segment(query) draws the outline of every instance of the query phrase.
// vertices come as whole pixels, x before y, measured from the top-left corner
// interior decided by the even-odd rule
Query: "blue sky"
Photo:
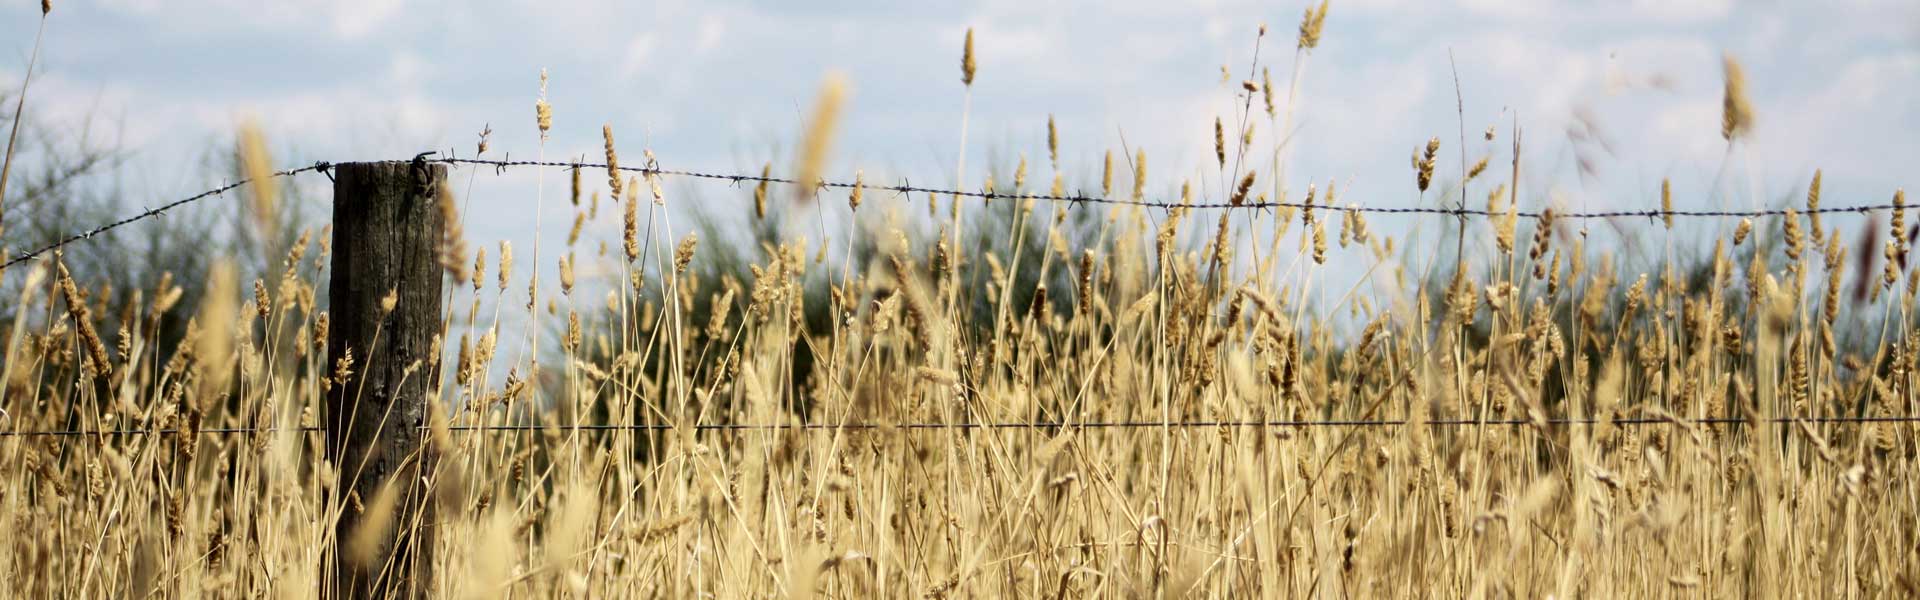
[[[1271,26],[1261,59],[1282,87],[1291,69],[1294,30],[1305,2],[1013,2],[948,3],[766,2],[403,2],[399,0],[56,0],[28,112],[45,123],[73,123],[90,114],[116,125],[133,157],[125,179],[138,204],[210,188],[219,176],[196,169],[201,153],[230,141],[237,122],[259,119],[285,164],[410,156],[420,150],[453,148],[468,155],[482,126],[492,125],[494,153],[530,158],[540,151],[533,115],[540,69],[548,69],[556,126],[545,156],[600,155],[600,125],[611,123],[629,157],[650,146],[667,167],[752,171],[797,139],[803,115],[826,72],[846,73],[853,90],[830,172],[952,184],[960,116],[959,48],[966,27],[977,29],[979,55],[967,159],[969,185],[977,186],[988,161],[1004,166],[1022,152],[1044,173],[1046,117],[1057,116],[1070,186],[1093,187],[1101,153],[1125,143],[1150,155],[1151,193],[1168,195],[1187,177],[1218,199],[1210,139],[1216,114],[1231,122],[1259,23]],[[1523,202],[1591,209],[1655,206],[1660,179],[1671,176],[1681,206],[1713,206],[1726,146],[1719,133],[1722,52],[1745,63],[1759,124],[1719,188],[1773,200],[1799,195],[1815,167],[1826,169],[1827,204],[1883,203],[1897,186],[1911,186],[1920,141],[1920,3],[1862,0],[1823,2],[1644,1],[1582,2],[1335,0],[1323,39],[1303,74],[1290,183],[1339,180],[1346,202],[1396,207],[1416,203],[1407,155],[1431,136],[1443,139],[1441,173],[1459,170],[1459,131],[1449,54],[1458,65],[1470,159],[1504,147],[1515,118],[1527,130]],[[535,175],[526,169],[477,182],[468,236],[480,244],[503,238],[531,247]],[[37,21],[36,2],[0,6],[0,81],[19,81]],[[675,182],[669,196],[701,203],[678,209],[736,216],[747,209],[749,190]],[[553,253],[571,220],[562,173],[548,174],[544,238]],[[595,232],[615,232],[618,213],[603,210]],[[1478,140],[1488,124],[1502,133],[1494,145]],[[1220,65],[1229,64],[1236,84],[1221,84]],[[1257,147],[1273,143],[1262,122]]]

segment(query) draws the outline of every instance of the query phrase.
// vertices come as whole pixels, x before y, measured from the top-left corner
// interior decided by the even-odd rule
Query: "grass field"
[[[1289,150],[1261,131],[1290,131],[1293,86],[1245,72],[1243,112],[1215,121],[1214,171],[1227,198],[1184,194],[1174,203],[1308,202],[1271,210],[1147,208],[759,188],[757,224],[816,211],[853,223],[827,242],[764,236],[737,272],[717,266],[715,242],[674,227],[658,180],[584,169],[546,195],[625,226],[614,239],[571,236],[567,257],[526,257],[449,232],[439,257],[449,277],[442,365],[415,365],[434,384],[424,446],[430,521],[400,519],[398,492],[340,498],[319,432],[328,388],[383,358],[381,348],[326,348],[329,231],[304,233],[272,268],[251,273],[230,262],[123,290],[104,287],[50,257],[4,271],[14,318],[5,324],[1,431],[171,429],[163,435],[0,436],[0,587],[14,597],[309,597],[328,584],[330,560],[379,566],[380,538],[393,532],[433,549],[432,597],[1699,597],[1902,597],[1920,594],[1920,493],[1915,422],[1843,420],[1917,415],[1913,305],[1920,280],[1904,269],[1908,230],[1903,199],[1842,229],[1820,220],[1818,183],[1784,214],[1739,220],[1634,219],[1668,258],[1644,275],[1587,235],[1587,220],[1519,215],[1565,210],[1516,191],[1523,137],[1471,127],[1486,158],[1458,165],[1440,138],[1417,150],[1406,182],[1424,206],[1486,208],[1494,217],[1423,216],[1410,237],[1377,232],[1328,185],[1288,190],[1280,180]],[[792,167],[800,182],[854,169],[827,163],[839,93],[828,83]],[[1147,155],[1122,152],[1102,165],[1101,197],[1148,199]],[[1731,156],[1752,113],[1730,57],[1723,124]],[[1050,174],[1000,173],[999,192],[1059,192],[1065,167],[1052,158]],[[1317,45],[1324,5],[1291,36],[1297,72]],[[369,515],[335,555],[334,519],[344,510]],[[1051,423],[1039,428],[918,428],[899,423]],[[255,173],[273,168],[254,137],[239,152]],[[530,265],[560,261],[559,283],[534,284]],[[1704,261],[1675,259],[1674,243],[1711,247]],[[206,286],[205,302],[181,305],[182,286]],[[811,428],[700,429],[696,426],[805,424]],[[259,185],[247,197],[270,213],[274,195]],[[659,427],[641,432],[575,428],[579,424]],[[970,33],[962,76],[974,76]],[[605,188],[608,208],[582,204]]]

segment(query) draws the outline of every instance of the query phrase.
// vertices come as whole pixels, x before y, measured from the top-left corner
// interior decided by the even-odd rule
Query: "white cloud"
[[[398,15],[402,5],[401,0],[285,0],[270,2],[250,0],[102,0],[97,7],[111,14],[150,21],[159,21],[173,31],[190,31],[284,29],[305,31],[316,16],[328,24],[328,31],[341,39],[359,39],[386,26]]]
[[[492,122],[497,152],[537,153],[530,117],[537,69],[552,67],[557,126],[548,154],[598,153],[598,124],[611,121],[635,145],[646,139],[666,160],[688,167],[758,165],[776,144],[788,140],[823,71],[840,67],[853,75],[856,93],[841,151],[842,161],[933,181],[951,177],[959,110],[959,36],[970,23],[978,28],[981,77],[974,89],[970,165],[996,153],[1044,157],[1043,124],[1048,113],[1060,117],[1070,175],[1088,172],[1123,129],[1131,146],[1147,148],[1159,190],[1212,161],[1210,122],[1239,106],[1217,82],[1223,61],[1243,78],[1256,22],[1270,25],[1262,61],[1284,87],[1302,0],[1276,4],[1232,1],[1195,6],[1141,1],[1057,3],[999,0],[962,8],[913,4],[839,11],[783,4],[633,3],[599,0],[562,5],[535,2],[477,5],[366,0],[259,2],[244,0],[103,0],[90,8],[120,18],[124,35],[53,37],[50,75],[37,82],[29,110],[70,122],[93,110],[124,115],[129,141],[140,147],[187,149],[225,138],[241,115],[258,115],[271,135],[314,153],[364,158],[456,144],[469,151],[473,130]],[[1457,131],[1448,49],[1460,65],[1469,135],[1495,120],[1504,133],[1517,109],[1544,176],[1566,180],[1564,129],[1582,109],[1618,147],[1590,194],[1642,190],[1645,177],[1713,169],[1725,149],[1717,131],[1721,50],[1734,50],[1747,61],[1762,119],[1753,141],[1756,172],[1796,178],[1807,163],[1846,164],[1872,185],[1894,185],[1920,147],[1884,132],[1920,128],[1911,98],[1920,97],[1920,60],[1912,51],[1920,10],[1912,3],[1853,0],[1819,5],[1634,0],[1595,5],[1577,2],[1348,0],[1334,2],[1323,45],[1308,59],[1292,172],[1297,179],[1354,181],[1356,201],[1399,204],[1408,188],[1406,153],[1428,137]],[[185,36],[203,45],[244,38],[260,56],[218,56],[218,65],[271,74],[271,81],[230,82],[204,75],[206,45],[186,48]],[[150,55],[139,73],[79,59],[99,48]],[[175,152],[155,151],[139,159],[179,168]],[[492,234],[521,225],[516,214]],[[509,180],[499,194],[525,191]],[[288,41],[260,49],[261,37]]]

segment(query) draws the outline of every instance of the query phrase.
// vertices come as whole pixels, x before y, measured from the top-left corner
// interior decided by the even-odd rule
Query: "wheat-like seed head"
[[[607,177],[610,190],[614,197],[620,197],[622,193],[622,183],[618,163],[618,157],[613,134],[610,124],[603,124],[603,135]]]
[[[698,242],[698,235],[690,232],[677,244],[674,255],[675,274],[682,274],[690,264],[695,252]]]
[[[1310,182],[1307,191],[1301,203],[1302,213],[1303,225],[1308,226],[1312,226],[1315,222],[1313,210],[1317,193],[1317,185]]]
[[[770,176],[770,162],[763,165],[759,181],[754,189],[754,207],[756,219],[765,219],[767,210],[768,180]]]
[[[622,203],[624,211],[623,218],[623,250],[629,262],[638,258],[641,251],[638,227],[638,202],[637,195],[629,185],[627,195]]]
[[[503,239],[499,244],[500,254],[498,280],[498,290],[504,292],[508,287],[511,275],[511,271],[513,264],[513,256],[511,242]]]
[[[547,139],[552,123],[551,107],[547,100],[547,94],[548,74],[546,69],[542,68],[539,77],[540,81],[539,92],[536,102],[536,124],[543,142]]]
[[[582,169],[577,165],[568,169],[570,176],[570,201],[572,206],[579,207],[581,203],[582,191]]]
[[[850,193],[848,201],[851,211],[857,211],[862,201],[864,186],[864,174],[863,170],[856,170],[855,183]]]
[[[1312,234],[1313,250],[1313,260],[1318,264],[1324,264],[1327,246],[1325,237],[1324,222],[1316,222],[1314,226]]]
[[[1892,240],[1903,256],[1906,248],[1906,228],[1904,222],[1906,203],[1904,189],[1897,189],[1892,200],[1893,208],[1891,212],[1891,227],[1890,232]]]
[[[1731,142],[1751,129],[1754,121],[1754,111],[1746,92],[1746,82],[1744,70],[1736,58],[1731,53],[1723,55],[1724,82],[1722,132],[1723,137]]]
[[[658,161],[651,149],[643,149],[646,168],[643,174],[649,186],[655,206],[664,206],[664,192],[660,182],[661,178],[658,172]]]
[[[456,284],[463,285],[467,282],[466,242],[457,205],[449,185],[439,185],[437,191],[437,206],[442,222],[442,234],[436,245],[438,262]]]
[[[1673,209],[1671,189],[1671,183],[1669,179],[1663,179],[1661,186],[1661,196],[1662,218],[1665,229],[1671,231],[1673,224]]]
[[[472,282],[473,291],[478,292],[481,288],[485,277],[486,249],[483,245],[476,249],[472,270],[470,274]]]
[[[1414,165],[1416,172],[1416,183],[1419,190],[1424,193],[1429,187],[1437,161],[1437,155],[1440,145],[1439,137],[1432,137],[1426,145],[1423,156],[1417,149],[1414,156]]]
[[[1812,240],[1817,245],[1824,243],[1821,216],[1819,211],[1822,176],[1822,171],[1817,168],[1810,184],[1806,204],[1812,230]]]
[[[1785,210],[1783,218],[1783,233],[1785,237],[1785,252],[1789,259],[1797,261],[1800,257],[1804,242],[1798,211],[1790,207]]]
[[[1261,88],[1264,107],[1270,118],[1276,117],[1276,111],[1274,100],[1275,95],[1269,69],[1263,66]]]
[[[105,346],[95,327],[87,301],[81,295],[64,262],[57,262],[59,289],[68,307],[69,315],[76,324],[94,374],[103,377],[109,374],[112,369]]]
[[[250,181],[251,216],[257,233],[264,238],[269,236],[275,223],[275,211],[278,204],[279,186],[272,167],[272,160],[269,155],[263,133],[256,123],[249,121],[241,126],[239,146],[239,157],[244,173]]]
[[[1058,152],[1058,137],[1056,123],[1053,115],[1049,114],[1047,121],[1047,142],[1050,160],[1054,171],[1058,172],[1060,168]]]
[[[1111,197],[1111,192],[1113,172],[1113,153],[1109,149],[1104,155],[1103,160],[1101,184],[1101,194],[1103,198]]]
[[[1317,9],[1311,7],[1307,8],[1299,28],[1297,47],[1302,50],[1310,50],[1316,48],[1319,42],[1328,8],[1328,1],[1324,0]]]
[[[1242,179],[1230,198],[1230,205],[1237,206],[1244,204],[1248,194],[1256,178],[1256,172],[1250,169]]]
[[[1352,240],[1352,219],[1353,211],[1341,211],[1341,223],[1338,238],[1339,246],[1344,249],[1348,247]]]
[[[966,30],[961,69],[963,85],[970,87],[974,79],[976,68],[974,49],[974,30],[970,27]]]
[[[347,560],[363,571],[371,571],[380,566],[382,550],[389,546],[392,532],[395,525],[400,488],[404,484],[394,480],[380,485],[370,502],[364,503],[357,526],[350,532],[345,549]]]
[[[802,138],[796,171],[798,185],[795,190],[799,200],[804,201],[812,199],[818,188],[837,129],[847,93],[847,84],[844,76],[838,73],[829,73],[815,101],[813,110]]]
[[[1214,145],[1217,162],[1220,168],[1224,169],[1226,155],[1224,131],[1224,127],[1222,119],[1216,115],[1214,126]]]
[[[1147,177],[1146,162],[1146,155],[1143,149],[1136,152],[1136,157],[1134,167],[1134,174],[1132,194],[1133,201],[1140,201],[1144,199],[1145,182]]]

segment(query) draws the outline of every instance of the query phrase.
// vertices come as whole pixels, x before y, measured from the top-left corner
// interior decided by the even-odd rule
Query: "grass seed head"
[[[829,73],[816,98],[811,115],[802,138],[796,171],[796,198],[803,202],[813,198],[820,184],[838,127],[847,93],[846,77],[838,73]]]
[[[1744,69],[1734,56],[1729,53],[1723,55],[1724,83],[1722,125],[1721,132],[1724,138],[1730,142],[1746,134],[1752,127],[1755,119],[1754,110],[1747,95]]]
[[[1661,197],[1662,219],[1665,229],[1671,231],[1673,224],[1673,209],[1671,189],[1671,183],[1669,179],[1663,179],[1661,186]]]
[[[1812,230],[1812,241],[1817,245],[1824,243],[1820,207],[1820,199],[1822,176],[1822,171],[1817,168],[1810,184],[1806,203],[1806,207]]]
[[[540,72],[540,80],[539,95],[536,101],[536,124],[543,142],[547,139],[552,125],[552,116],[551,107],[547,100],[547,92],[548,74],[544,67]]]
[[[964,85],[970,87],[973,82],[976,71],[976,66],[974,48],[974,29],[970,27],[966,30],[961,68],[962,72],[962,81]]]
[[[1302,50],[1310,50],[1316,48],[1320,40],[1329,5],[1327,0],[1323,1],[1317,8],[1311,7],[1307,8],[1299,28],[1297,47]]]
[[[622,184],[613,132],[610,124],[603,124],[604,150],[609,189],[615,198],[620,197],[622,193]]]

